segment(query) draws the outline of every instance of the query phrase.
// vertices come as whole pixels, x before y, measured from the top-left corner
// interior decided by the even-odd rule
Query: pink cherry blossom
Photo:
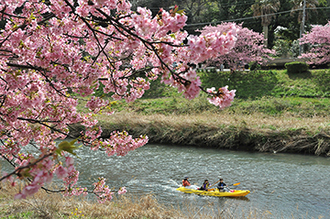
[[[118,194],[121,194],[119,195],[124,194],[127,192],[126,187],[122,187],[118,190]]]
[[[116,100],[125,99],[128,103],[140,98],[160,76],[163,82],[177,88],[188,99],[195,98],[203,88],[201,82],[194,69],[190,68],[188,63],[199,63],[229,53],[236,43],[238,26],[231,24],[225,34],[220,30],[208,31],[196,36],[190,35],[183,29],[187,20],[187,15],[178,12],[178,7],[171,11],[161,10],[155,16],[147,8],[138,8],[136,12],[132,11],[130,2],[125,0],[60,0],[40,1],[7,0],[0,3],[0,18],[5,21],[5,27],[0,30],[0,121],[1,137],[0,152],[3,158],[14,166],[7,175],[3,173],[0,181],[8,179],[14,187],[17,181],[29,178],[29,183],[14,198],[24,198],[35,193],[46,184],[53,180],[54,175],[61,179],[65,188],[64,195],[83,195],[94,193],[101,203],[112,199],[113,192],[105,183],[105,179],[100,177],[99,181],[84,188],[78,186],[79,174],[75,164],[76,152],[79,148],[77,144],[89,147],[91,153],[95,150],[102,150],[109,156],[123,156],[148,142],[148,136],[134,137],[125,131],[112,133],[108,139],[101,139],[102,129],[94,117],[111,106],[109,99]],[[216,92],[210,91],[210,102],[222,108],[230,105],[235,92],[222,88]],[[69,142],[67,138],[75,138],[69,130],[76,124],[83,126],[83,130],[75,141]],[[107,98],[97,97],[96,91],[101,85]],[[78,104],[84,105],[86,110],[78,111]],[[125,193],[127,189],[121,188],[117,193]],[[173,67],[174,62],[178,63],[178,68]]]
[[[330,63],[330,52],[329,54],[330,46],[330,20],[326,25],[322,26],[323,25],[317,25],[312,28],[311,31],[303,35],[303,37],[299,40],[301,45],[307,44],[310,48],[302,54],[299,58],[307,59],[308,64],[325,64]]]
[[[56,170],[55,173],[57,176],[57,177],[61,179],[67,177],[68,175],[67,171],[63,166],[59,166]]]
[[[232,100],[233,101],[235,94],[236,90],[232,90],[230,91],[228,90],[228,86],[224,86],[226,87],[219,88],[217,92],[213,86],[211,89],[207,89],[208,92],[214,96],[212,98],[208,98],[209,102],[215,105],[220,107],[220,109],[222,109],[231,105]]]
[[[230,44],[234,41],[229,40],[228,43],[222,34],[221,38],[225,44],[227,43],[234,48],[230,50],[224,48],[222,52],[208,60],[208,65],[220,65],[217,63],[227,63],[230,69],[235,70],[241,65],[245,63],[246,64],[252,62],[264,63],[269,59],[273,59],[268,55],[274,54],[274,51],[269,49],[265,48],[263,44],[264,43],[264,39],[263,35],[247,28],[243,28],[241,24],[236,24],[236,30],[237,36],[235,45]],[[229,22],[227,23],[222,23],[216,26],[207,26],[200,30],[202,34],[212,33],[216,31],[232,35],[228,37],[234,37],[231,30],[234,23]]]

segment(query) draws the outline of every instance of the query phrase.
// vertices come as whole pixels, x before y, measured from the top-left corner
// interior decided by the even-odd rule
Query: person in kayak
[[[222,177],[221,179],[220,177],[220,181],[218,185],[217,184],[217,188],[218,188],[220,192],[222,192],[226,191],[227,186],[226,185],[223,181]]]
[[[209,181],[206,179],[203,184],[199,189],[199,190],[203,190],[208,191],[208,189],[210,185]]]
[[[182,181],[182,186],[187,187],[187,186],[191,186],[190,182],[188,180],[189,177],[186,176]]]
[[[190,189],[197,190],[200,188],[196,185],[191,185],[191,184],[188,180],[189,177],[185,177],[182,181],[182,186],[186,188],[186,189]]]

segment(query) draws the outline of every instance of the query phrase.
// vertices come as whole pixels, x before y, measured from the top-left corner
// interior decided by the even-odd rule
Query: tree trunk
[[[265,42],[264,43],[264,47],[267,47],[268,45],[268,25],[263,25],[263,30]]]

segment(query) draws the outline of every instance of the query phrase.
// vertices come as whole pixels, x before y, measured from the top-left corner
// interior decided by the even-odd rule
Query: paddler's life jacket
[[[210,183],[203,183],[203,184],[200,188],[200,190],[208,190],[208,189],[210,185]]]
[[[189,186],[191,185],[189,181],[187,179],[183,179],[185,180],[182,180],[182,184],[184,187]]]

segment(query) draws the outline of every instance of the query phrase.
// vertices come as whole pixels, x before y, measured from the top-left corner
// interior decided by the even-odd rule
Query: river
[[[148,194],[152,193],[161,204],[185,207],[184,205],[191,206],[197,211],[202,210],[208,214],[225,210],[230,210],[238,215],[253,212],[260,216],[264,216],[268,218],[317,218],[321,216],[325,218],[330,218],[330,158],[289,154],[253,153],[168,145],[149,144],[121,157],[113,156],[108,158],[102,151],[95,154],[83,153],[86,149],[82,149],[79,154],[79,169],[81,173],[82,185],[90,185],[90,181],[100,176],[107,178],[107,183],[112,187],[126,186],[129,193],[135,195]],[[176,191],[184,176],[190,176],[190,183],[201,185],[204,179],[208,179],[211,184],[217,181],[220,175],[228,185],[240,182],[240,185],[230,187],[234,189],[245,189],[252,191],[244,198],[207,197],[183,193]]]

